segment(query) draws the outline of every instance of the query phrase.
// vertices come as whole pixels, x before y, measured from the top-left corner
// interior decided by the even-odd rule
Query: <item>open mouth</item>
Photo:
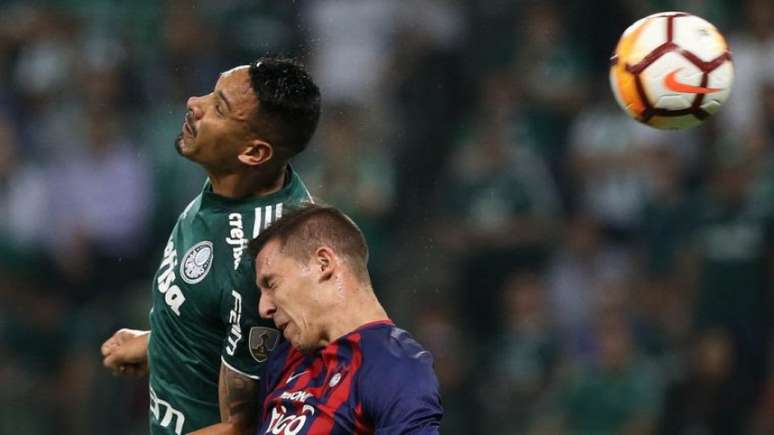
[[[188,115],[186,115],[185,118],[184,125],[183,123],[183,128],[188,134],[192,136],[196,136],[196,130],[193,125],[190,121],[190,119]]]

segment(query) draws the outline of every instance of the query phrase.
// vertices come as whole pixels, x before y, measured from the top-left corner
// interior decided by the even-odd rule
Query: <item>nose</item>
[[[203,113],[201,105],[201,98],[196,96],[188,98],[186,106],[188,110],[193,114],[194,119],[200,119]]]
[[[259,300],[259,313],[262,318],[267,319],[272,319],[276,311],[276,307],[271,298],[272,297],[262,294]]]

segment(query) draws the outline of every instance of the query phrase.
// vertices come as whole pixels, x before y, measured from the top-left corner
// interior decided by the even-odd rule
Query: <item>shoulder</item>
[[[391,325],[382,327],[370,328],[362,332],[360,347],[363,355],[363,367],[358,376],[358,394],[364,415],[380,433],[410,433],[437,434],[437,428],[443,412],[441,405],[438,382],[433,370],[433,358],[429,351],[423,348],[409,332]]]
[[[386,325],[382,327],[369,328],[361,333],[360,347],[363,353],[363,372],[365,376],[361,377],[361,381],[366,387],[372,384],[379,384],[379,390],[386,392],[385,390],[405,391],[406,388],[437,388],[437,383],[433,369],[433,356],[407,331],[391,325]]]
[[[407,331],[392,325],[386,325],[366,330],[362,332],[361,346],[370,353],[377,355],[394,362],[394,360],[405,361],[414,364],[428,364],[432,365],[432,355]]]

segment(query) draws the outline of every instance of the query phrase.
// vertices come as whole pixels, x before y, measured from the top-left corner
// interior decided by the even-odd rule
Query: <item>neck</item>
[[[251,196],[265,196],[281,190],[284,186],[286,177],[289,172],[288,164],[283,164],[276,168],[272,168],[265,171],[259,170],[222,174],[211,172],[208,173],[214,193],[227,198],[241,198]]]
[[[341,306],[341,310],[332,314],[331,324],[327,329],[327,333],[323,344],[326,345],[351,332],[366,324],[374,322],[390,320],[386,312],[377,299],[372,289],[368,288],[356,289],[357,297],[348,296],[345,305]]]

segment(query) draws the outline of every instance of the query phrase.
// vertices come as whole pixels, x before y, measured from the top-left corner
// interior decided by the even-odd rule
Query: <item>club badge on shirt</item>
[[[278,344],[280,335],[280,331],[276,329],[265,327],[251,327],[249,335],[249,346],[250,352],[254,359],[260,363],[265,362],[271,352]]]
[[[206,276],[213,262],[213,244],[209,241],[203,241],[196,244],[189,249],[184,256],[180,266],[180,271],[182,279],[189,284],[195,284],[201,282]]]

